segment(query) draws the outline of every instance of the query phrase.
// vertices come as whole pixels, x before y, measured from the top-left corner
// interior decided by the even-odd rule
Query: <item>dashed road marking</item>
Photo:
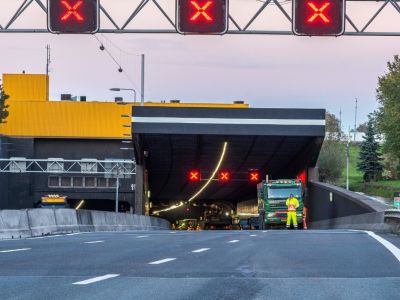
[[[261,232],[266,233],[269,232],[267,231],[269,230],[265,230]]]
[[[164,259],[156,261],[151,262],[148,264],[155,265],[161,264],[176,260],[176,258],[168,258]]]
[[[137,236],[137,238],[148,238],[150,236],[146,236],[145,235],[141,236]]]
[[[91,244],[104,243],[104,241],[91,241],[87,242],[83,242],[86,244]]]
[[[178,233],[175,231],[173,231],[168,233],[173,234]]]
[[[380,243],[392,253],[396,258],[400,263],[400,249],[385,239],[377,235],[373,232],[369,231],[365,231],[367,234],[376,240]]]
[[[107,274],[107,275],[96,277],[89,279],[73,283],[75,285],[85,285],[101,281],[120,276],[119,274]]]
[[[250,237],[257,237],[257,235],[253,234],[254,235],[250,235]]]
[[[238,240],[232,240],[227,243],[236,243],[240,241]]]
[[[0,251],[0,253],[6,253],[17,252],[31,250],[31,248],[20,248],[22,249],[18,249],[4,250]]]
[[[199,253],[204,252],[210,250],[210,248],[203,248],[199,249],[191,251],[193,253]]]

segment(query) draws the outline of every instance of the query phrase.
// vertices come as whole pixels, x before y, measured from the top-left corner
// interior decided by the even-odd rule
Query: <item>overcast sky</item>
[[[125,72],[119,74],[118,67],[106,53],[99,50],[99,43],[94,36],[56,36],[48,34],[0,34],[0,73],[18,73],[24,70],[28,73],[41,73],[45,71],[45,45],[50,43],[52,50],[50,93],[52,99],[59,100],[61,92],[88,96],[89,100],[110,101],[117,95],[131,100],[134,94],[109,92],[110,87],[135,88],[140,92],[140,53],[146,53],[146,81],[145,98],[149,101],[177,99],[190,102],[231,102],[235,100],[244,100],[254,107],[324,108],[338,115],[342,108],[344,129],[354,125],[354,99],[359,98],[359,121],[365,120],[368,113],[377,108],[375,91],[378,77],[386,72],[386,62],[400,52],[400,37],[350,37],[328,38],[258,35],[193,36],[132,34],[118,35],[96,35],[121,65]],[[275,6],[270,6],[251,27],[258,30],[262,28],[290,30],[290,26]],[[128,28],[170,28],[153,5],[144,9],[141,16]],[[109,9],[118,23],[123,24],[139,0],[102,0],[103,6]],[[253,0],[231,0],[231,13],[243,26],[262,3]],[[370,30],[400,31],[400,15],[388,5],[374,23]],[[30,7],[12,28],[46,28],[46,19],[39,7]],[[353,17],[360,28],[379,6],[375,3],[348,4],[348,14]],[[18,0],[0,0],[0,24],[4,26],[22,1]],[[174,0],[159,0],[160,4],[173,16]],[[102,18],[103,27],[108,27],[108,23]],[[286,9],[290,12],[290,6],[286,5]]]

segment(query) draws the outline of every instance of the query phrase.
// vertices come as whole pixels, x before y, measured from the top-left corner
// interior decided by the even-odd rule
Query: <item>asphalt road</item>
[[[363,232],[348,231],[252,231],[187,232],[151,232],[92,233],[6,241],[0,241],[0,299],[289,299],[400,299],[400,236],[382,236],[386,239]]]

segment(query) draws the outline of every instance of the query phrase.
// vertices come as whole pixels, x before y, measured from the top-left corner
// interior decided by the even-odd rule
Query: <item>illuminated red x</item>
[[[330,19],[326,16],[324,12],[331,4],[332,3],[328,2],[323,3],[321,7],[317,7],[314,2],[308,2],[307,4],[312,11],[313,11],[313,15],[307,20],[308,23],[312,23],[318,19],[320,18],[324,23],[330,23]]]
[[[196,170],[194,170],[189,172],[189,180],[193,182],[197,182],[201,180],[201,175],[200,171]]]
[[[219,174],[219,181],[222,182],[229,182],[231,179],[231,173],[228,171],[220,171]]]
[[[255,182],[259,181],[259,173],[257,172],[251,172],[250,175],[250,181]]]
[[[201,6],[195,1],[191,1],[191,3],[197,11],[191,18],[190,20],[193,21],[197,20],[200,16],[203,16],[207,21],[211,21],[213,20],[211,16],[207,13],[207,9],[213,4],[213,1],[209,1],[207,2],[202,6]]]
[[[82,6],[83,2],[84,1],[76,1],[76,3],[72,5],[67,1],[63,0],[65,1],[61,1],[61,4],[65,7],[66,11],[64,15],[61,18],[62,21],[67,21],[72,17],[76,17],[74,18],[78,21],[83,21],[84,19],[82,15],[78,12],[79,8]]]

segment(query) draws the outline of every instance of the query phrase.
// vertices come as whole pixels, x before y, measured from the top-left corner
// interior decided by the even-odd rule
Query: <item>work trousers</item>
[[[291,222],[293,222],[293,225],[296,229],[298,226],[296,212],[297,211],[288,211],[287,216],[287,222],[286,227],[289,228],[290,228]]]

